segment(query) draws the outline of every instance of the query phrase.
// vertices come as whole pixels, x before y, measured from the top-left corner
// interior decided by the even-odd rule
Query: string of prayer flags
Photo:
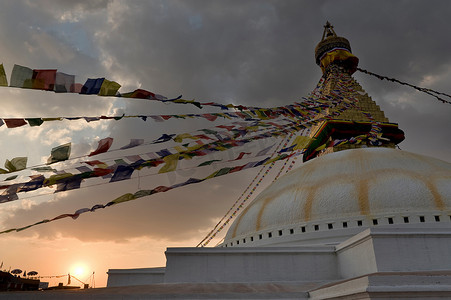
[[[15,231],[17,232],[25,230],[35,226],[69,217],[76,220],[82,213],[93,212],[101,208],[106,208],[118,204],[162,192],[166,192],[175,188],[202,182],[211,178],[229,174],[233,170],[237,171],[246,169],[246,166],[255,167],[263,164],[270,158],[268,157],[263,160],[256,162],[252,162],[242,166],[237,166],[233,168],[227,167],[214,172],[210,175],[202,179],[191,178],[184,182],[170,186],[159,186],[151,190],[139,190],[133,194],[131,193],[127,193],[111,201],[104,205],[100,204],[96,204],[91,208],[82,208],[77,210],[72,214],[62,214],[51,219],[46,219],[23,227],[8,229],[0,232],[0,234],[3,234]],[[15,198],[17,199],[17,195],[15,193],[0,196],[0,204],[6,201],[10,201],[8,197]],[[64,178],[69,178],[70,177],[66,174],[53,175],[60,178],[60,180]],[[57,181],[53,180],[51,181],[54,183]],[[16,191],[19,187],[15,187]]]
[[[96,150],[90,153],[89,156],[93,156],[102,153],[107,152],[108,150],[111,146],[113,142],[113,138],[108,137],[103,139],[98,142],[98,146]]]
[[[0,64],[0,86],[8,86],[7,78],[4,68],[3,64]]]
[[[69,158],[71,150],[71,143],[67,143],[56,147],[51,150],[51,154],[47,161],[47,164],[52,164],[56,162],[63,161],[67,160]]]
[[[210,232],[207,235],[196,247],[201,246],[199,245],[205,246],[228,224],[237,213],[240,208],[244,206],[244,204],[251,196],[271,169],[275,162],[269,165],[269,166],[260,178],[261,173],[266,169],[266,165],[263,166],[245,190],[238,198],[226,213]],[[285,140],[283,147],[285,147],[291,138],[290,134],[290,138],[286,139],[282,140],[277,146],[275,152],[271,156],[275,154],[281,146],[284,141]],[[238,203],[243,197],[247,192],[247,196],[243,200],[237,208]],[[228,218],[227,217],[235,207],[237,207],[233,213]],[[254,183],[259,177],[259,179],[255,186],[250,190]],[[254,163],[251,163],[252,167],[256,165],[255,161]],[[221,225],[221,223],[227,218],[227,220]],[[250,165],[249,163],[244,166]],[[205,242],[205,244],[201,244]]]

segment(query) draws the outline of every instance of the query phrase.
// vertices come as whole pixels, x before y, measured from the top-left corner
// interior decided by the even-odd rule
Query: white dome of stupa
[[[393,224],[400,226],[449,226],[451,210],[451,163],[437,159],[404,151],[386,148],[362,148],[337,152],[316,158],[283,176],[264,190],[244,209],[231,226],[222,245],[227,247],[234,246],[329,244],[338,243],[370,226],[389,226]]]

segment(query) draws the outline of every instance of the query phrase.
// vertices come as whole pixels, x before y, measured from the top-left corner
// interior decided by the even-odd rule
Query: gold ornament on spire
[[[356,70],[359,61],[357,57],[353,55],[349,41],[346,38],[337,36],[332,25],[328,22],[327,22],[324,29],[321,41],[318,44],[315,49],[315,58],[316,62],[321,68],[324,74],[326,72],[328,67],[333,63],[342,65],[348,70],[350,74],[353,74]]]

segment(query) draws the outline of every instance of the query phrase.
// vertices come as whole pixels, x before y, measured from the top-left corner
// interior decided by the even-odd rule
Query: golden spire
[[[337,36],[332,25],[327,21],[326,26],[325,24],[321,41],[318,44],[315,49],[315,58],[316,62],[321,68],[324,74],[326,71],[327,67],[333,63],[333,62],[340,63],[346,67],[351,74],[355,72],[358,64],[358,58],[352,54],[351,47],[349,42],[346,38]]]

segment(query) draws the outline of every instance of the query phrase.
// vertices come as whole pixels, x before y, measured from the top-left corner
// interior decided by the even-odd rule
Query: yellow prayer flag
[[[186,151],[186,148],[181,146],[174,146],[173,148],[178,152],[180,153],[181,152]]]
[[[8,86],[7,79],[3,64],[0,64],[0,86]]]
[[[188,138],[193,139],[198,139],[194,137],[190,134],[188,133],[184,133],[182,134],[177,135],[174,139],[175,142],[181,143],[183,140],[184,139]]]
[[[133,194],[129,193],[125,194],[117,198],[110,202],[114,202],[112,203],[116,204],[120,203],[125,202],[136,199],[136,198]]]
[[[177,152],[176,154],[172,154],[165,157],[162,159],[165,161],[165,165],[160,169],[158,173],[164,173],[168,172],[175,171],[178,163],[179,157],[180,156]]]
[[[116,82],[105,79],[102,84],[100,90],[98,94],[100,96],[115,96],[121,85]]]
[[[327,144],[327,143],[324,144],[315,149],[315,151],[319,151],[325,149]]]
[[[308,146],[312,139],[312,138],[305,136],[297,136],[294,141],[292,145],[290,146],[297,145],[292,149],[295,150],[301,150],[307,147]]]

